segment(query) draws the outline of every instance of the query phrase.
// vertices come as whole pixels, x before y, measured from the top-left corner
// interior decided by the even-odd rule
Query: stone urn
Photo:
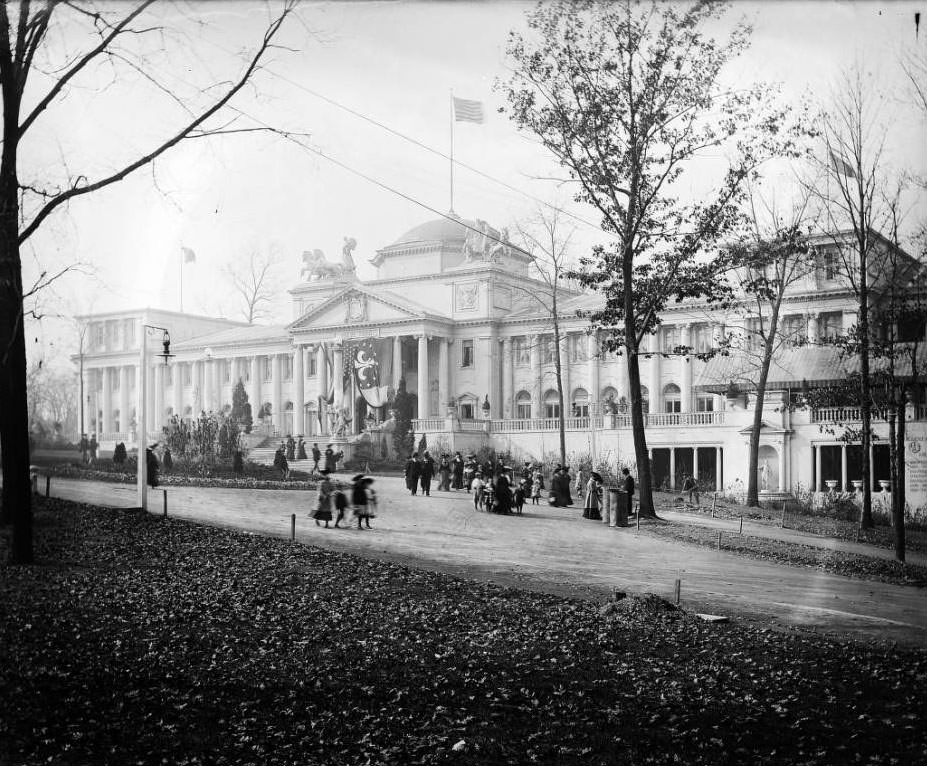
[[[833,493],[836,489],[837,484],[837,480],[826,480],[825,483],[827,487],[828,492]]]
[[[891,480],[878,480],[881,487],[882,491],[888,493],[891,489]]]
[[[862,491],[863,481],[861,480],[852,480],[853,489],[855,493],[859,493]]]

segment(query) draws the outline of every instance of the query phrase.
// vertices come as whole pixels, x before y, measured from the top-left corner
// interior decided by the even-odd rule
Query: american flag
[[[484,122],[484,115],[482,102],[474,100],[470,100],[453,97],[453,102],[455,121],[471,122],[481,124]]]

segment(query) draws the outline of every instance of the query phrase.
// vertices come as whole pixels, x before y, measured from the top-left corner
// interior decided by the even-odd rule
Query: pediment
[[[786,430],[780,425],[773,424],[766,420],[763,420],[761,424],[760,429],[762,435],[781,435],[787,433],[791,433],[791,430]],[[753,428],[752,424],[742,429],[738,432],[743,435],[751,435]]]
[[[313,307],[302,316],[287,327],[291,331],[305,330],[320,327],[363,325],[371,323],[382,324],[425,318],[427,313],[424,308],[391,295],[384,295],[372,290],[351,286],[335,294]]]

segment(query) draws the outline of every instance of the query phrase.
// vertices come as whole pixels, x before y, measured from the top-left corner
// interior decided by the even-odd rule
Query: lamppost
[[[142,319],[140,337],[140,370],[138,387],[139,401],[137,409],[139,417],[139,426],[140,438],[138,439],[137,484],[139,507],[143,510],[147,510],[147,442],[148,438],[147,429],[146,405],[147,395],[147,371],[148,353],[147,342],[148,330],[162,331],[162,353],[157,355],[163,358],[165,366],[169,358],[173,356],[170,352],[170,334],[166,328],[144,324]]]

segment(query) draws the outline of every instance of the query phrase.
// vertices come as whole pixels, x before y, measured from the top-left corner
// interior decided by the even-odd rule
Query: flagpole
[[[183,313],[183,273],[184,257],[183,246],[179,247],[180,257],[180,278],[179,282],[180,290],[180,312]]]
[[[450,91],[450,163],[449,167],[450,173],[450,206],[449,213],[454,214],[453,203],[453,190],[454,162],[453,158],[454,152],[454,115],[453,88]]]

